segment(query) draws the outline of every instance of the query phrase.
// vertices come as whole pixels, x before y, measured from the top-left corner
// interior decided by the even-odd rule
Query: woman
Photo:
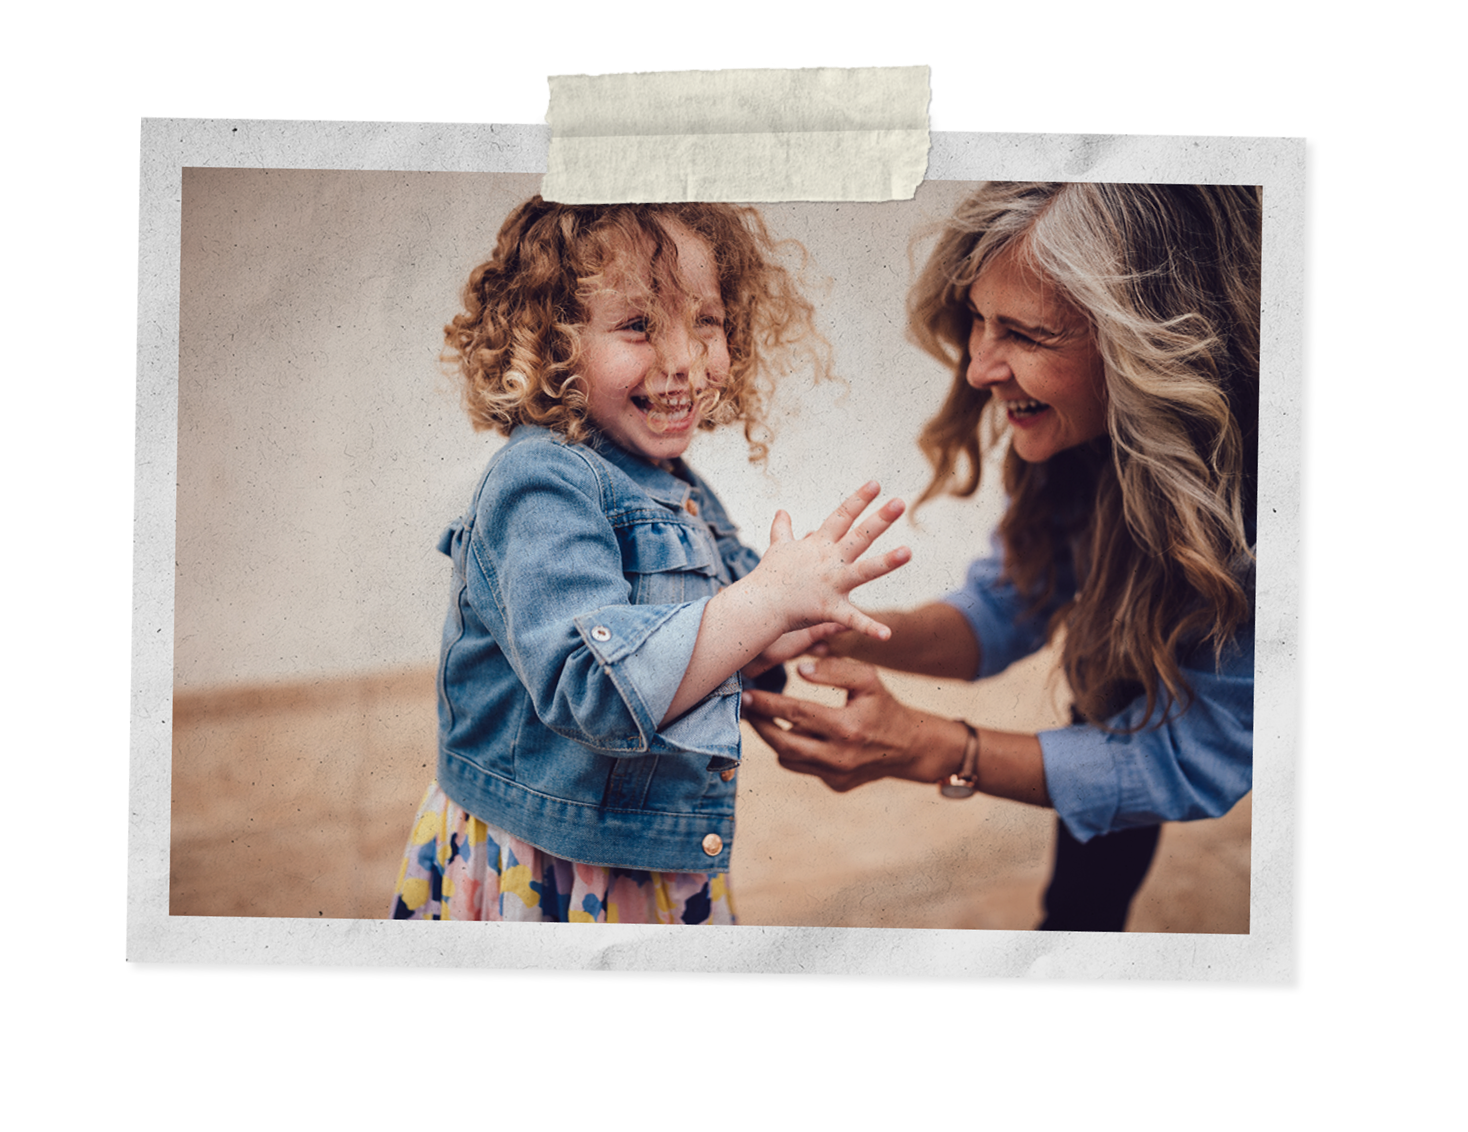
[[[845,633],[820,648],[825,658],[801,668],[809,681],[846,688],[847,705],[835,710],[775,693],[747,692],[745,711],[788,769],[818,775],[839,791],[885,776],[939,784],[949,798],[981,792],[1057,809],[1059,846],[1042,929],[1119,931],[1155,850],[1159,822],[1220,816],[1250,789],[1252,770],[1253,568],[1259,351],[1261,206],[1259,189],[1224,186],[990,183],[963,202],[945,229],[909,297],[909,330],[925,351],[956,367],[955,387],[919,440],[935,471],[923,501],[945,490],[967,497],[977,489],[986,448],[1009,435],[1003,475],[1009,502],[989,555],[971,564],[964,589],[916,610],[875,615],[893,630],[885,643]],[[1003,732],[928,715],[895,701],[869,664],[940,677],[975,679],[995,674],[1057,636],[1073,698],[1073,726],[1036,735]]]

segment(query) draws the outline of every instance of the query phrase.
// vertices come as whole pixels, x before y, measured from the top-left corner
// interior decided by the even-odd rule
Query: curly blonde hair
[[[990,182],[964,201],[946,226],[908,298],[909,333],[925,351],[952,366],[956,377],[943,408],[919,436],[934,475],[920,502],[943,492],[968,496],[978,487],[984,452],[999,436],[999,421],[983,424],[990,393],[968,385],[969,288],[985,267],[1009,253],[1050,279],[1087,318],[1105,370],[1107,435],[1032,466],[1008,450],[1003,474],[1010,501],[1000,528],[1007,574],[1038,607],[1055,593],[1059,562],[1074,549],[1081,594],[1061,607],[1050,629],[1064,628],[1063,663],[1080,714],[1097,724],[1143,693],[1149,717],[1160,699],[1167,712],[1192,700],[1178,660],[1181,650],[1204,642],[1221,648],[1252,615],[1252,533],[1256,503],[1262,195],[1258,188],[1234,186]]]
[[[830,376],[830,346],[814,327],[814,307],[800,294],[795,275],[779,262],[781,252],[797,250],[804,265],[804,249],[795,241],[774,242],[755,208],[709,203],[570,205],[548,202],[537,195],[514,209],[501,227],[492,256],[473,270],[461,297],[464,309],[445,328],[445,362],[457,365],[464,407],[475,429],[508,433],[520,423],[543,425],[581,442],[594,431],[578,370],[588,297],[640,273],[625,268],[643,255],[651,278],[635,285],[647,290],[649,320],[654,325],[674,316],[670,308],[689,293],[678,272],[676,245],[668,224],[679,224],[703,240],[713,253],[724,312],[731,371],[700,420],[700,429],[741,420],[753,463],[767,456],[769,431],[766,415],[775,380],[806,359],[818,379]]]

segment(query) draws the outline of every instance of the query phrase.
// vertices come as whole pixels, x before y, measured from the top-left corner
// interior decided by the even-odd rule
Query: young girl
[[[693,923],[733,923],[726,877],[733,840],[741,685],[843,626],[885,638],[889,632],[849,604],[848,591],[903,564],[907,549],[858,560],[904,509],[895,499],[858,525],[879,487],[861,487],[813,533],[795,541],[787,513],[777,511],[764,561],[740,543],[718,499],[681,459],[696,429],[739,420],[756,458],[762,457],[763,394],[757,382],[814,337],[811,305],[798,295],[755,211],[711,204],[564,206],[533,198],[510,213],[490,259],[472,272],[461,312],[445,330],[449,355],[459,361],[465,406],[475,426],[510,437],[490,461],[469,508],[438,544],[453,560],[453,591],[440,654],[438,774],[419,810],[398,882],[394,918]]]

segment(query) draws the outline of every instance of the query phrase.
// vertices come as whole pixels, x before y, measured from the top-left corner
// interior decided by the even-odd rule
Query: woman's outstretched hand
[[[875,541],[900,517],[906,507],[900,499],[890,500],[868,519],[857,522],[881,490],[877,482],[869,482],[840,505],[817,529],[797,540],[793,533],[789,514],[778,510],[772,525],[770,546],[757,568],[737,585],[744,586],[766,610],[770,620],[781,627],[782,636],[828,623],[849,628],[884,641],[891,635],[889,629],[852,605],[847,596],[855,587],[891,572],[910,560],[912,552],[905,546],[871,558],[862,557]],[[805,640],[801,650],[787,653],[786,660],[822,637]]]
[[[790,696],[749,689],[742,694],[745,716],[787,769],[820,777],[829,787],[843,792],[883,777],[938,784],[960,770],[968,737],[966,724],[921,712],[899,702],[883,685],[874,666],[847,658],[834,657],[801,663],[798,670],[805,681],[846,689],[846,705],[834,709]],[[978,786],[986,794],[1041,806],[1052,806],[1046,782],[1042,747],[1036,734],[982,730]]]
[[[746,717],[786,769],[819,777],[831,788],[843,792],[877,779],[891,777],[931,783],[959,769],[968,732],[961,724],[919,713],[893,698],[871,665],[844,658],[830,658],[800,664],[798,671],[808,682],[846,689],[847,702],[835,709],[787,695],[746,690],[742,698]]]

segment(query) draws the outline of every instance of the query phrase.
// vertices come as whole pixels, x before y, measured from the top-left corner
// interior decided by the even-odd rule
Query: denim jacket
[[[740,756],[740,678],[737,673],[677,720],[659,728],[689,662],[705,606],[717,590],[754,569],[759,557],[742,545],[713,491],[680,463],[684,479],[602,440],[578,445],[545,428],[520,426],[490,461],[468,512],[446,530],[438,545],[453,561],[453,593],[443,635],[438,687],[440,747],[437,776],[444,793],[467,811],[561,857],[585,863],[664,871],[727,872],[734,831],[735,770]]]

